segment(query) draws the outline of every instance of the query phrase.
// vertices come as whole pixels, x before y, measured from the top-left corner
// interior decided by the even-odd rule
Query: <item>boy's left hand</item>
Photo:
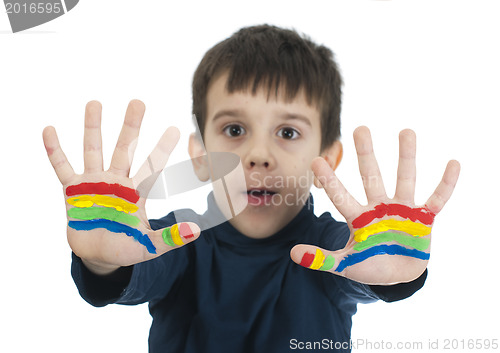
[[[360,171],[369,205],[362,206],[348,193],[326,161],[320,157],[314,159],[311,166],[314,173],[337,209],[345,218],[350,230],[350,237],[345,247],[337,251],[331,251],[308,245],[296,245],[291,252],[291,257],[297,263],[311,269],[327,271],[362,283],[385,285],[412,281],[422,274],[426,268],[430,253],[431,228],[435,215],[439,213],[452,194],[460,172],[460,164],[453,160],[449,162],[439,185],[423,207],[415,207],[414,197],[416,174],[415,158],[416,150],[416,136],[412,130],[403,130],[400,134],[399,160],[396,191],[393,200],[387,197],[373,149],[369,128],[359,127],[353,133]]]

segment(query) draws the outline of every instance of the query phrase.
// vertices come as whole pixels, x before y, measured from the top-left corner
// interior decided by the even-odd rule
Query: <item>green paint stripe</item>
[[[330,270],[334,266],[335,262],[335,258],[331,255],[328,255],[323,264],[319,269],[319,270],[326,271]]]
[[[138,217],[119,211],[113,208],[105,207],[98,207],[80,208],[74,207],[76,208],[70,208],[67,212],[69,217],[82,220],[90,220],[99,218],[126,224],[135,227],[139,225],[140,221]]]
[[[176,245],[173,241],[172,236],[170,232],[170,227],[166,228],[165,228],[162,233],[162,236],[165,243],[170,246],[175,247]]]
[[[425,250],[429,247],[430,243],[430,239],[417,237],[410,235],[388,231],[370,236],[364,241],[359,243],[354,246],[354,250],[359,251],[366,249],[378,244],[393,241],[395,241],[400,244],[408,246],[421,251]]]

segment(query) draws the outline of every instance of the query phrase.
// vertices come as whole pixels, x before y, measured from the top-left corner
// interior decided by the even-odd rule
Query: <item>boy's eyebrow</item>
[[[312,125],[309,119],[305,116],[300,114],[292,113],[285,113],[281,115],[281,118],[285,120],[299,120],[303,122],[309,126],[312,127]]]
[[[279,114],[279,117],[284,120],[299,120],[303,122],[309,126],[312,127],[312,125],[310,121],[306,116],[299,114],[286,112],[286,113]],[[212,122],[219,118],[223,116],[236,117],[240,117],[245,114],[240,110],[238,109],[229,109],[225,110],[222,110],[216,113],[213,118]]]
[[[215,114],[212,120],[212,122],[219,118],[223,116],[236,117],[240,117],[244,114],[243,113],[241,110],[237,109],[227,109],[219,111]]]

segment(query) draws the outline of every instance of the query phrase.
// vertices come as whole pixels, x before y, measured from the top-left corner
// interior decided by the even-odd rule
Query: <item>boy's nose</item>
[[[269,162],[265,161],[266,162],[260,163],[260,165],[261,164],[266,168],[270,167],[269,166]],[[257,163],[253,161],[250,162],[250,167],[254,167],[255,165],[259,164],[259,163]]]
[[[271,170],[275,168],[276,162],[271,152],[270,146],[260,140],[259,142],[256,142],[248,152],[244,161],[245,166],[250,169],[256,169],[263,168],[267,170]]]

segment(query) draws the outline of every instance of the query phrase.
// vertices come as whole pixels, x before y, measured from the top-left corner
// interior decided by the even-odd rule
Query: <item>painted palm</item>
[[[400,135],[400,153],[396,191],[393,200],[387,197],[378,166],[374,155],[370,133],[366,127],[361,127],[355,130],[354,137],[360,171],[363,180],[369,205],[362,206],[348,193],[324,158],[316,158],[312,164],[313,171],[339,212],[346,218],[350,231],[350,238],[342,250],[332,251],[309,245],[298,245],[292,249],[291,256],[295,262],[310,269],[326,271],[368,284],[390,284],[410,281],[418,277],[426,268],[430,255],[431,231],[435,216],[440,211],[451,196],[458,178],[460,167],[457,161],[450,161],[439,185],[423,207],[414,206],[416,137],[412,130],[403,130]]]
[[[200,235],[199,227],[193,223],[180,223],[164,229],[152,230],[145,212],[145,203],[148,190],[141,188],[142,195],[136,191],[136,186],[153,174],[158,174],[164,167],[179,138],[179,131],[174,128],[167,129],[155,148],[133,178],[129,177],[132,160],[145,108],[141,101],[131,101],[126,112],[124,123],[108,170],[104,172],[101,144],[101,104],[94,101],[87,104],[85,115],[84,144],[84,174],[76,174],[66,158],[60,146],[54,128],[48,126],[43,133],[45,146],[50,160],[64,189],[68,222],[67,234],[69,243],[74,253],[83,259],[87,266],[99,273],[108,273],[122,266],[127,266],[151,259],[196,239]]]

